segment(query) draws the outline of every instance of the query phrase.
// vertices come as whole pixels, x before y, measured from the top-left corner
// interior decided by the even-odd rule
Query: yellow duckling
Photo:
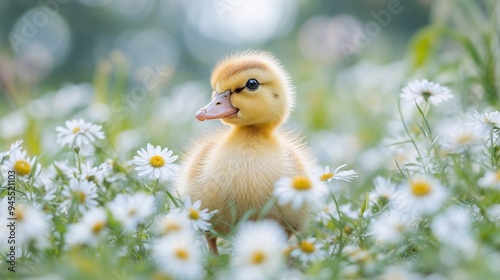
[[[274,184],[280,177],[309,176],[314,165],[308,150],[297,135],[280,128],[281,124],[286,121],[293,107],[294,101],[294,92],[288,73],[271,53],[262,51],[248,51],[229,56],[218,63],[212,72],[211,83],[213,90],[212,101],[196,113],[197,120],[219,119],[224,123],[230,125],[230,129],[217,131],[192,144],[183,162],[178,181],[178,190],[182,197],[190,197],[192,201],[201,200],[203,209],[218,210],[212,221],[216,230],[222,233],[228,233],[232,226],[249,211],[254,211],[253,219],[257,218],[266,204],[270,203],[273,195]],[[289,234],[302,229],[307,222],[307,208],[294,210],[290,207],[273,204],[264,217],[272,219],[280,223]],[[216,238],[207,236],[210,249],[217,254]]]

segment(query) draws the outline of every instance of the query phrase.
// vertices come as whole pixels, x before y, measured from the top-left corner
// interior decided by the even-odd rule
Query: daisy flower
[[[200,230],[205,231],[209,229],[210,225],[209,221],[212,217],[218,210],[210,211],[206,208],[202,210],[201,207],[201,201],[199,200],[195,201],[193,205],[189,197],[184,200],[184,205],[182,211],[189,219],[194,230]]]
[[[438,240],[452,248],[458,249],[467,254],[473,254],[477,246],[472,234],[472,217],[466,210],[456,207],[450,207],[433,219],[431,226],[432,231]]]
[[[329,166],[325,166],[324,172],[320,177],[320,181],[325,182],[330,182],[333,180],[340,180],[348,182],[351,182],[353,178],[354,178],[358,177],[356,172],[353,170],[349,170],[341,171],[339,170],[346,166],[346,164],[344,164],[336,168],[334,172],[331,172]]]
[[[315,214],[315,219],[316,221],[321,223],[326,226],[334,217],[338,219],[338,214],[337,212],[335,203],[332,201],[328,203],[323,205],[319,211],[312,213]]]
[[[403,238],[405,233],[410,229],[412,220],[410,215],[405,215],[402,211],[396,210],[391,210],[381,214],[381,216],[376,219],[373,219],[371,223],[369,228],[369,232],[373,235],[376,242],[384,244],[396,244],[400,242]]]
[[[280,178],[275,184],[274,194],[278,199],[278,203],[281,205],[291,204],[293,209],[297,210],[304,206],[316,206],[318,201],[321,201],[328,190],[318,183],[315,182],[304,176],[296,176],[292,178],[286,177]]]
[[[403,189],[401,194],[397,199],[397,204],[407,210],[409,214],[413,213],[418,214],[430,214],[438,210],[447,196],[446,189],[436,180],[432,178],[417,177],[411,179]]]
[[[23,140],[17,140],[15,143],[11,144],[9,151],[4,152],[0,153],[0,163],[1,165],[4,159],[4,158],[8,157],[11,155],[21,151],[22,149],[21,145],[23,142]]]
[[[64,190],[62,191],[62,195],[66,197],[66,199],[61,205],[63,211],[67,212],[70,207],[74,204],[80,212],[82,212],[90,208],[96,207],[98,204],[96,200],[97,196],[97,189],[95,183],[87,181],[81,181],[75,178],[72,178],[68,186],[65,186]]]
[[[377,279],[383,280],[387,280],[402,279],[409,280],[434,279],[430,277],[425,278],[421,275],[412,272],[408,270],[403,267],[395,266],[390,266],[386,268],[385,269],[382,275],[380,275]],[[436,279],[440,279],[439,277]]]
[[[192,227],[189,220],[186,215],[178,211],[172,211],[167,214],[157,218],[154,223],[153,227],[153,231],[157,234],[163,236],[171,234],[192,234]]]
[[[96,139],[105,139],[104,134],[101,126],[86,122],[82,119],[77,120],[73,119],[65,122],[65,127],[60,126],[56,127],[57,135],[57,143],[63,146],[67,146],[71,148],[78,147],[87,146],[95,142]]]
[[[139,156],[134,156],[133,163],[137,165],[135,170],[139,171],[139,176],[149,175],[150,179],[158,179],[162,176],[167,177],[171,177],[175,175],[175,171],[178,170],[178,166],[172,163],[179,157],[177,156],[172,156],[173,152],[167,148],[165,148],[162,150],[160,146],[156,146],[156,148],[152,145],[148,143],[146,149],[142,148],[139,150],[137,152]]]
[[[365,269],[369,270],[373,269],[374,263],[374,259],[370,252],[368,250],[362,249],[357,246],[353,245],[346,245],[343,249],[343,253],[348,256],[348,260],[353,263],[359,263],[364,265]]]
[[[486,138],[489,138],[490,134],[494,128],[500,128],[500,112],[498,111],[480,114],[479,112],[475,111],[474,110],[474,114],[469,118],[472,120],[472,124],[475,128],[479,132],[486,136]]]
[[[7,227],[10,221],[6,219],[14,216],[15,220],[15,239],[16,245],[23,245],[28,243],[34,241],[37,246],[43,246],[47,241],[46,239],[49,232],[49,221],[50,217],[45,214],[38,205],[28,205],[20,202],[16,202],[15,209],[12,211],[0,211],[0,218],[5,221],[9,221],[2,227]],[[4,197],[0,203],[1,207],[6,210],[8,210],[7,197]],[[2,239],[0,242],[5,242]]]
[[[441,140],[442,146],[448,150],[453,153],[461,153],[471,149],[470,148],[483,142],[485,138],[475,130],[472,126],[468,125],[463,126],[463,122],[458,124],[446,125],[442,134]]]
[[[173,234],[163,237],[155,242],[152,249],[152,258],[155,262],[160,270],[165,273],[173,279],[203,279],[204,274],[203,263],[203,256],[199,242],[194,236],[190,235]]]
[[[431,103],[433,105],[437,105],[454,97],[451,93],[451,90],[446,87],[440,85],[436,83],[424,79],[422,80],[416,80],[408,84],[402,91],[401,95],[400,95],[402,99],[412,101],[416,100],[417,103],[422,103],[423,101]]]
[[[83,181],[84,180],[91,181],[97,184],[101,184],[105,178],[110,172],[112,168],[110,164],[106,162],[98,166],[93,166],[93,163],[88,160],[81,164],[81,173],[78,167],[71,167],[68,169],[64,169],[66,176],[70,178],[76,178]]]
[[[300,240],[292,251],[290,255],[297,258],[303,262],[310,262],[319,261],[325,258],[326,254],[325,250],[322,250],[322,244],[316,241],[316,239],[311,237],[312,238],[304,239]]]
[[[5,173],[10,170],[14,170],[19,178],[27,178],[31,175],[34,178],[38,177],[41,171],[41,167],[40,164],[36,163],[36,157],[30,158],[26,155],[26,151],[16,150],[15,152],[10,154],[9,156],[2,165],[2,173]]]
[[[489,171],[485,173],[485,175],[478,180],[478,185],[482,187],[486,187],[493,188],[500,190],[500,170],[495,170],[497,171]]]
[[[66,240],[70,245],[81,244],[87,244],[93,246],[95,246],[99,237],[101,236],[105,230],[107,221],[106,211],[102,208],[94,208],[84,214],[80,222],[74,224],[68,225],[68,231],[66,234]]]
[[[127,194],[118,194],[114,200],[108,204],[108,206],[114,217],[124,225],[125,230],[130,231],[135,229],[140,222],[144,221],[148,217],[154,212],[154,199],[153,197],[140,192],[131,195]]]
[[[270,220],[265,220],[256,222],[250,221],[240,225],[234,238],[231,265],[236,279],[273,279],[281,273],[284,267],[284,251],[287,246],[287,238],[286,234],[279,224]]]
[[[382,177],[383,176],[377,176],[374,180],[375,189],[370,192],[369,195],[370,199],[376,200],[382,198],[382,199],[391,200],[398,196],[399,194],[396,188],[396,185],[391,182],[390,179]]]
[[[486,214],[489,220],[490,220],[498,225],[500,224],[500,204],[495,204],[486,210]]]

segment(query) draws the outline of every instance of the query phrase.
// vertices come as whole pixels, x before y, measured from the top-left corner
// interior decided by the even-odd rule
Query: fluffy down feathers
[[[179,193],[184,197],[188,196],[194,201],[200,199],[203,207],[218,211],[213,220],[216,230],[225,233],[248,212],[252,211],[251,219],[259,217],[265,206],[272,202],[274,182],[283,176],[293,177],[299,175],[309,176],[314,165],[309,151],[297,133],[284,130],[281,125],[287,118],[293,106],[294,94],[288,74],[277,60],[269,52],[255,51],[249,51],[231,55],[217,64],[213,71],[211,81],[215,96],[220,93],[230,91],[230,103],[239,110],[236,116],[220,119],[225,123],[232,126],[228,129],[220,129],[193,142],[186,152],[177,184]],[[296,211],[287,206],[283,207],[274,203],[263,216],[279,222],[289,232],[302,229],[307,222],[307,209],[303,208]],[[260,85],[257,90],[249,90],[245,85],[249,79],[256,79]]]

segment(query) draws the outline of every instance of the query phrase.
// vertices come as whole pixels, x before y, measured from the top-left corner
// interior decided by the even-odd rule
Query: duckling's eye
[[[254,91],[258,89],[260,84],[258,82],[256,79],[252,79],[248,80],[246,84],[246,88],[251,91]]]

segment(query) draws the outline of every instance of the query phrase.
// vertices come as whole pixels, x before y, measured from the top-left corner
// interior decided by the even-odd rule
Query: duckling
[[[212,219],[215,231],[226,235],[231,229],[247,212],[252,211],[251,219],[257,219],[263,209],[272,199],[275,182],[281,177],[310,176],[315,165],[310,152],[298,134],[285,129],[281,126],[288,118],[294,105],[295,92],[288,74],[281,64],[271,53],[263,51],[246,51],[231,55],[220,61],[212,71],[211,84],[213,90],[212,101],[197,112],[195,116],[199,121],[219,119],[230,128],[220,129],[194,142],[189,148],[181,165],[177,188],[181,197],[190,197],[192,201],[201,200],[202,208],[218,211]],[[297,210],[274,203],[264,217],[277,221],[289,233],[302,230],[307,222],[308,210],[306,206]],[[210,250],[217,254],[216,238],[206,235]]]

